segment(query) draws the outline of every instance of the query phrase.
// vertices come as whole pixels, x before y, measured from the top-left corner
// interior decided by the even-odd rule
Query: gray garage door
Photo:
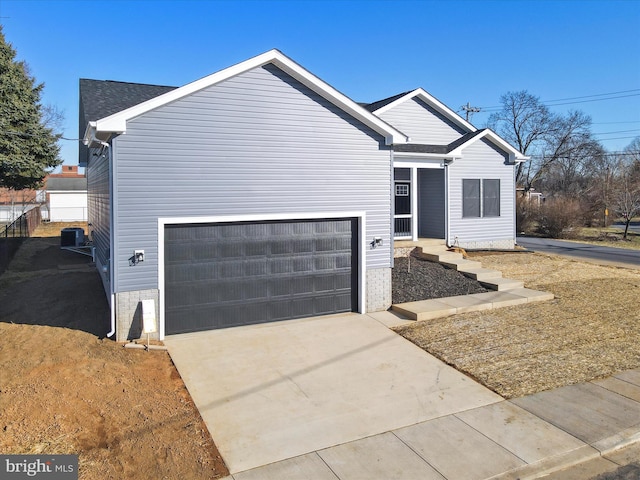
[[[166,225],[165,233],[165,334],[172,334],[267,322],[357,310],[357,237],[357,218],[291,221],[279,222]]]

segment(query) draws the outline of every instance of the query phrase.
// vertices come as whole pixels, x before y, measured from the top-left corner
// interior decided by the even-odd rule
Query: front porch
[[[444,241],[446,237],[447,207],[446,190],[446,177],[443,163],[420,163],[419,165],[403,162],[407,167],[394,167],[394,208],[393,227],[394,237],[397,241],[402,240],[418,241],[423,238],[427,239],[432,238]]]

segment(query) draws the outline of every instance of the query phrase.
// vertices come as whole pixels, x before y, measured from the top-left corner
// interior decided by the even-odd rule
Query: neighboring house
[[[4,188],[0,188],[0,224],[9,224],[28,211],[39,206],[44,200],[44,196],[41,191],[33,190],[12,190]]]
[[[78,166],[62,165],[62,173],[49,175],[45,181],[46,201],[47,214],[42,216],[52,222],[62,222],[87,221],[87,181],[85,175],[78,173]]]
[[[112,331],[120,341],[141,336],[142,300],[154,300],[159,320],[159,338],[169,334],[351,311],[365,313],[390,307],[394,228],[408,224],[403,237],[431,236],[461,243],[506,246],[515,240],[513,164],[522,157],[490,130],[479,131],[421,90],[363,108],[278,51],[273,50],[179,88],[80,79],[80,128],[86,147],[80,150],[80,162],[87,167],[90,236],[96,249],[96,262],[112,308]],[[403,123],[403,109],[417,105],[415,120]],[[436,119],[446,125],[432,135],[428,133]],[[405,210],[394,223],[393,209]],[[421,218],[432,224],[423,229]]]

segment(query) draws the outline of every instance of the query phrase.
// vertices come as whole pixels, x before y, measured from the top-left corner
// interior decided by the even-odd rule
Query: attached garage
[[[196,223],[167,223],[163,225],[164,241],[164,316],[165,334],[182,333],[353,311],[358,311],[359,291],[359,236],[358,231],[359,217]]]

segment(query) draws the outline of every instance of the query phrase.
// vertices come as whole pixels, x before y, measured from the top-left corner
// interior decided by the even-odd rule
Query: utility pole
[[[478,113],[482,110],[481,109],[480,107],[472,107],[469,101],[467,104],[462,106],[461,109],[465,111],[466,115],[466,121],[470,121],[470,119],[473,113]]]

